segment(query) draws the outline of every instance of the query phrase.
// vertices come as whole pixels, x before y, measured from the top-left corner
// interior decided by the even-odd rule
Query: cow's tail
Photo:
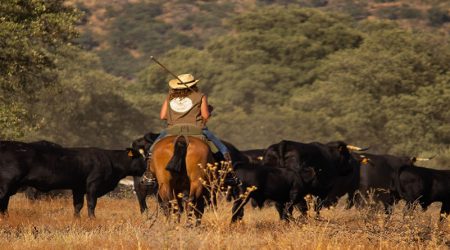
[[[166,170],[170,171],[170,172],[175,174],[179,174],[186,170],[186,163],[187,147],[188,145],[184,136],[179,136],[176,140],[175,142],[173,155],[168,164],[166,168]]]

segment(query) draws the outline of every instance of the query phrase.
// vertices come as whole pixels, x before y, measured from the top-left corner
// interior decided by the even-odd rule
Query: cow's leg
[[[304,218],[305,217],[307,216],[308,207],[307,202],[304,198],[300,198],[295,204],[296,207]]]
[[[363,208],[363,207],[365,203],[364,202],[364,198],[361,192],[358,189],[358,192],[357,190],[353,196],[352,200],[352,204],[356,207],[355,208],[359,209]]]
[[[5,216],[7,214],[7,210],[9,201],[9,197],[12,195],[10,191],[11,187],[10,183],[12,182],[8,179],[3,178],[2,179],[0,175],[0,214],[1,216]]]
[[[0,199],[0,217],[6,216],[7,215],[7,211],[10,198],[10,196],[9,195],[5,195],[4,197]]]
[[[232,211],[232,222],[234,222],[242,220],[242,219],[244,215],[244,207],[247,202],[248,202],[250,197],[248,196],[244,198],[242,198],[236,199],[233,204]]]
[[[87,196],[88,213],[88,217],[91,218],[95,218],[95,209],[97,202],[98,194],[97,190],[97,186],[94,184],[92,184],[88,186],[87,193],[86,198]]]
[[[84,194],[85,192],[78,190],[72,190],[73,198],[74,212],[74,216],[79,218],[80,217],[80,213],[82,208],[84,204]]]
[[[316,213],[316,218],[319,219],[320,217],[320,210],[322,209],[324,200],[322,198],[318,197],[317,197],[314,203],[314,210]]]
[[[351,209],[354,205],[355,194],[354,192],[350,192],[348,193],[348,197],[347,199],[345,208],[346,210]]]
[[[403,217],[408,216],[414,215],[413,214],[413,213],[415,209],[417,204],[414,202],[406,201],[405,205],[403,209]]]
[[[393,212],[394,202],[390,202],[391,201],[387,202],[383,202],[384,210],[386,215],[391,215]]]
[[[147,190],[147,186],[140,183],[140,180],[137,180],[135,179],[139,177],[133,177],[135,178],[134,183],[134,190],[136,194],[137,199],[140,207],[140,212],[143,213],[148,209],[146,202]]]
[[[276,202],[275,205],[276,209],[279,214],[280,220],[287,220],[286,209],[286,203],[282,202]]]
[[[292,214],[294,207],[294,203],[292,202],[290,202],[286,204],[285,211],[286,211],[287,219],[290,221],[294,219]]]
[[[445,201],[443,202],[442,203],[442,204],[440,212],[440,221],[443,221],[444,220],[449,216],[450,212],[450,203],[449,201]]]
[[[280,217],[280,220],[290,221],[293,219],[292,214],[293,208],[293,204],[292,202],[282,203],[277,202],[275,205]]]

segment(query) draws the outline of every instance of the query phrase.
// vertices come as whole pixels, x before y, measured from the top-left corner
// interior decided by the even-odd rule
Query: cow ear
[[[126,151],[127,149],[127,153],[129,157],[133,157],[134,156],[134,152],[132,148],[127,148]]]
[[[369,163],[369,159],[366,157],[364,157],[360,159],[360,162],[363,164],[368,164]]]

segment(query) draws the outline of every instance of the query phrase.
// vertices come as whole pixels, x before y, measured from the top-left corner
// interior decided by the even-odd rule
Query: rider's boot
[[[144,173],[141,179],[141,184],[151,186],[156,184],[156,179],[152,172],[147,167],[147,169]],[[151,154],[149,154],[147,160],[148,162],[151,158]]]

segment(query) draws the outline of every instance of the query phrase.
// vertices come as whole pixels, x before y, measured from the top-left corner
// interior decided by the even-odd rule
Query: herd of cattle
[[[231,153],[233,170],[228,181],[223,184],[230,186],[231,196],[234,200],[232,221],[241,220],[244,214],[244,205],[251,200],[254,205],[262,207],[266,200],[273,201],[281,219],[288,220],[292,219],[292,212],[295,206],[304,216],[308,209],[305,196],[312,195],[316,197],[316,213],[323,207],[334,205],[340,197],[348,194],[347,207],[367,205],[367,200],[371,199],[376,203],[384,204],[385,213],[391,213],[393,205],[400,200],[404,200],[407,208],[413,208],[417,203],[425,210],[432,202],[442,202],[440,219],[445,219],[450,212],[450,170],[437,170],[416,166],[417,161],[422,160],[414,157],[401,157],[389,155],[378,155],[366,153],[364,149],[352,146],[340,141],[330,142],[325,144],[316,142],[305,143],[284,140],[265,149],[241,151],[229,143],[225,142]],[[95,209],[97,198],[113,190],[125,176],[134,176],[134,185],[141,211],[146,211],[146,195],[156,194],[156,187],[141,184],[141,177],[146,169],[146,156],[157,135],[150,133],[132,142],[132,147],[125,150],[109,150],[94,148],[67,148],[48,141],[40,141],[28,143],[15,141],[0,141],[0,214],[6,214],[10,197],[23,187],[34,187],[39,190],[68,189],[72,190],[75,216],[79,216],[84,203],[84,195],[86,194],[89,217],[95,217]],[[252,186],[257,187],[247,196],[240,198]]]

